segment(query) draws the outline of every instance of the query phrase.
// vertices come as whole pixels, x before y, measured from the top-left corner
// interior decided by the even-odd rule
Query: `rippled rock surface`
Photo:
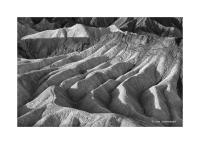
[[[17,79],[18,83],[17,104],[18,118],[17,116],[18,126],[59,126],[63,127],[76,126],[122,126],[132,126],[136,127],[141,126],[182,126],[183,120],[182,81],[183,77],[182,70],[182,49],[183,45],[181,39],[177,41],[178,36],[160,36],[152,32],[136,33],[124,31],[120,30],[119,25],[111,25],[105,28],[96,28],[77,24],[70,27],[43,31],[28,35],[24,37],[20,40],[22,47],[27,53],[26,54],[29,58],[18,58],[18,74]],[[90,43],[83,48],[84,43]],[[68,52],[63,52],[64,48]]]

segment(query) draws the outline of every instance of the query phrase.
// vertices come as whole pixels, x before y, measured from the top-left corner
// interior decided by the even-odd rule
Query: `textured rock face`
[[[34,51],[32,54],[39,59],[32,59],[18,58],[18,126],[60,126],[64,127],[73,126],[182,126],[182,88],[182,41],[177,43],[177,37],[160,37],[154,34],[140,34],[129,32],[124,32],[117,28],[118,24],[112,25],[106,28],[95,28],[87,27],[79,24],[68,28],[58,29],[50,31],[46,31],[26,36],[21,39],[30,41],[34,47],[26,47],[26,49],[30,48]],[[73,49],[77,43],[83,43],[82,39],[77,39],[75,42],[68,39],[71,37],[76,39],[82,37],[93,43],[82,51],[69,53],[62,53],[62,55],[50,56],[47,53],[43,56],[36,52],[45,49],[51,49],[53,51],[60,48],[53,42],[54,37],[65,38],[70,41],[61,44],[65,43],[67,48]],[[61,31],[60,36],[55,34]],[[38,46],[41,42],[44,46]]]
[[[25,54],[24,58],[32,58],[30,59],[38,58],[42,58],[50,56],[58,55],[72,52],[77,51],[82,51],[93,45],[99,41],[101,37],[105,34],[111,33],[114,29],[113,30],[113,26],[106,28],[100,28],[88,27],[81,24],[77,24],[73,26],[68,28],[63,28],[52,30],[47,30],[30,35],[25,36],[23,37],[19,40],[20,50],[23,50]]]
[[[136,17],[132,18],[122,17],[123,18],[118,18],[113,24],[117,26],[119,28],[130,32],[141,33],[146,32],[153,33],[160,36],[174,37],[181,38],[182,36],[182,18],[158,18],[150,17],[152,18],[142,17]]]

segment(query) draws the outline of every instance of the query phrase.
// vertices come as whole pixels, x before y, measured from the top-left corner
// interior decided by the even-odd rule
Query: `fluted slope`
[[[98,41],[92,46],[80,52],[74,52],[67,54],[45,58],[37,59],[18,59],[18,126],[182,126],[182,95],[180,95],[177,85],[179,79],[182,80],[182,42],[178,46],[174,37],[159,37],[151,34],[143,35],[127,32],[122,32],[114,26],[105,29],[97,29],[99,36]],[[74,31],[74,27],[66,29],[67,38],[73,35],[73,37],[89,37],[94,36],[94,29],[90,34],[87,30],[83,31],[82,25],[77,25]],[[29,39],[39,37],[43,34],[43,38],[51,36],[49,43],[52,39],[51,31],[45,31],[41,33],[27,36],[23,39]],[[53,30],[54,34],[61,29]],[[35,40],[32,45],[37,45]],[[75,33],[76,30],[80,33]],[[60,37],[63,35],[60,32]]]

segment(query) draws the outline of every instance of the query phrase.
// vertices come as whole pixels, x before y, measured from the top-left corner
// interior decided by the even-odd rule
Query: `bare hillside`
[[[182,18],[112,18],[107,18],[75,19],[60,19],[53,18],[44,25],[48,26],[48,30],[39,29],[38,23],[34,25],[32,20],[27,19],[18,21],[18,55],[17,98],[18,126],[53,126],[57,127],[82,126],[122,126],[179,126],[183,126],[183,111],[182,82],[183,78],[182,67],[182,53],[183,49],[182,34]],[[61,22],[65,23],[61,27]]]

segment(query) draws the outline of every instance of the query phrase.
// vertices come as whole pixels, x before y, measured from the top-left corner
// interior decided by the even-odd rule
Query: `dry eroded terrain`
[[[182,79],[182,41],[178,45],[175,37],[162,37],[152,34],[138,34],[130,32],[124,32],[112,25],[106,28],[97,28],[87,27],[81,24],[77,24],[71,27],[39,32],[32,31],[33,34],[28,35],[22,38],[21,45],[26,45],[28,53],[31,59],[18,58],[18,119],[18,126],[116,126],[182,126],[182,93],[179,84]],[[46,58],[47,53],[51,53],[54,47],[62,46],[64,45],[71,51],[66,53],[54,55]],[[73,51],[72,48],[81,49],[80,51]]]

